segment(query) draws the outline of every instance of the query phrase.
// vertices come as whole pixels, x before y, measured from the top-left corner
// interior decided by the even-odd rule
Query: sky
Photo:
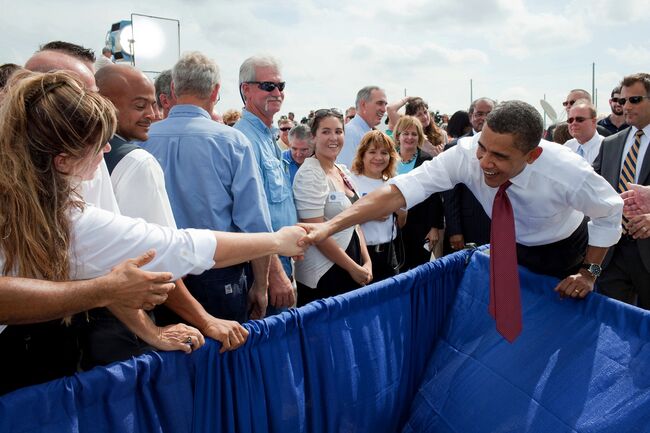
[[[311,109],[335,107],[343,109],[354,104],[356,92],[365,85],[376,85],[385,88],[389,103],[406,95],[424,97],[431,109],[450,114],[468,108],[471,98],[486,96],[498,100],[521,99],[541,109],[539,100],[545,97],[559,114],[569,89],[577,88],[592,90],[592,64],[595,63],[595,84],[599,114],[609,114],[607,100],[612,89],[625,74],[650,71],[650,32],[646,31],[650,13],[647,0],[547,0],[381,0],[221,1],[213,0],[99,1],[95,0],[19,1],[0,0],[0,34],[4,35],[0,48],[0,63],[11,62],[23,64],[42,43],[52,40],[65,40],[93,48],[99,55],[111,23],[130,19],[132,13],[180,20],[180,52],[198,50],[213,58],[221,68],[222,90],[217,109],[242,108],[237,86],[239,66],[244,59],[255,54],[270,54],[281,60],[283,79],[287,82],[282,114],[293,110],[299,119]]]

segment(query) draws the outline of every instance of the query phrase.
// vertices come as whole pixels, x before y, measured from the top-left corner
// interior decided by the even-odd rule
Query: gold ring
[[[575,288],[574,293],[579,293],[580,291],[580,289],[576,289]]]

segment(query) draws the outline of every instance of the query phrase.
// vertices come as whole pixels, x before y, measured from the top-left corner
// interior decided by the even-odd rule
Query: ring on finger
[[[191,347],[194,345],[192,339],[192,337],[190,336],[188,336],[185,342],[185,344],[189,345]]]

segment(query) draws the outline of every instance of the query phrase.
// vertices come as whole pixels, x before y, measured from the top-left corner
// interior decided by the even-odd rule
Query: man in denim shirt
[[[271,57],[254,56],[245,60],[240,67],[239,78],[240,92],[245,104],[241,119],[233,126],[246,136],[252,144],[265,191],[273,229],[277,230],[284,226],[297,224],[297,217],[289,174],[288,165],[283,161],[281,151],[275,141],[276,131],[272,128],[274,115],[280,111],[284,97],[284,86],[278,61]],[[269,306],[279,309],[294,305],[295,299],[292,281],[292,267],[291,258],[272,256],[269,273]]]
[[[172,69],[172,92],[178,100],[166,119],[151,125],[148,140],[140,145],[156,157],[163,169],[166,187],[178,228],[203,228],[231,232],[268,232],[272,231],[265,195],[251,144],[242,133],[212,120],[210,115],[218,98],[220,79],[218,66],[203,54],[195,52],[184,55]],[[247,264],[206,271],[202,275],[186,277],[185,282],[192,295],[215,317],[240,321],[248,320],[247,299],[252,309],[251,318],[264,318],[267,301],[269,257],[251,261],[252,268]]]

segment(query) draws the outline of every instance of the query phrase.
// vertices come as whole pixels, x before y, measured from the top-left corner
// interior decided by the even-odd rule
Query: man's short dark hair
[[[486,119],[486,123],[490,130],[499,134],[512,134],[514,137],[514,143],[517,148],[526,153],[538,146],[543,134],[543,121],[541,116],[537,110],[532,106],[522,101],[514,100],[499,103],[490,113]]]
[[[650,95],[650,74],[646,73],[637,73],[631,75],[625,76],[621,82],[621,87],[629,87],[633,85],[638,82],[642,83],[645,89],[647,95]]]
[[[610,95],[610,98],[613,98],[615,94],[620,94],[621,92],[621,87],[622,86],[618,85],[612,91]]]
[[[82,61],[87,61],[93,63],[96,61],[96,58],[93,50],[79,45],[67,42],[61,41],[52,41],[47,43],[40,46],[40,51],[46,51],[46,50],[63,52]]]

